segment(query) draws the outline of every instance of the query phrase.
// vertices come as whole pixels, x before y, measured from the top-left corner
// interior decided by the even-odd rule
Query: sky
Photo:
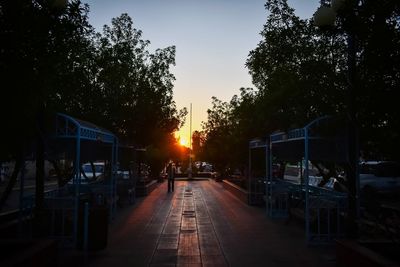
[[[176,65],[171,68],[171,72],[175,75],[176,80],[174,84],[174,99],[178,109],[185,107],[189,110],[189,106],[192,102],[192,131],[201,130],[201,122],[207,120],[207,109],[211,107],[211,97],[215,96],[223,101],[229,101],[233,95],[238,94],[241,87],[254,87],[245,65],[249,52],[257,46],[261,39],[260,32],[267,19],[268,14],[264,7],[266,0],[103,0],[81,0],[90,5],[89,20],[98,32],[102,30],[103,25],[111,23],[111,19],[123,13],[127,13],[132,17],[135,28],[143,31],[142,38],[152,42],[148,49],[152,52],[158,48],[164,48],[172,45],[176,45]],[[288,0],[290,6],[294,8],[297,15],[303,18],[310,18],[319,5],[319,0]],[[181,128],[177,134],[184,142],[190,140],[190,114],[188,114],[185,125]]]

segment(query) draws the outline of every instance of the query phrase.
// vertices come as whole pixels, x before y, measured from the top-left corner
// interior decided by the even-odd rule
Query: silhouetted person
[[[173,192],[174,190],[175,167],[173,163],[171,162],[170,162],[167,167],[168,181],[168,192]]]

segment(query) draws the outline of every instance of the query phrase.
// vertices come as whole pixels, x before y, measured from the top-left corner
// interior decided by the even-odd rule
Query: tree
[[[61,75],[72,73],[71,68],[78,65],[77,56],[82,50],[77,47],[85,47],[88,42],[83,38],[90,29],[86,15],[87,7],[82,7],[80,0],[72,1],[65,6],[58,6],[56,1],[1,1],[0,6],[0,33],[2,41],[0,45],[0,77],[4,88],[1,98],[5,100],[0,110],[3,124],[8,126],[4,132],[1,144],[1,160],[17,159],[15,166],[22,166],[19,161],[23,160],[26,154],[32,150],[32,142],[36,143],[35,147],[37,163],[36,186],[36,208],[40,210],[43,197],[44,169],[44,146],[46,114],[52,109],[54,101],[59,96],[67,94],[68,90],[66,79],[58,79]],[[13,170],[15,174],[10,181],[10,187],[14,183],[19,170]],[[81,77],[71,75],[70,83]],[[5,193],[2,199],[6,199],[7,191]]]
[[[205,136],[204,137],[204,132],[195,130],[192,135],[192,150],[196,160],[202,160],[203,158],[203,152],[202,148],[204,144]]]
[[[173,83],[175,79],[170,70],[170,66],[175,64],[175,47],[173,46],[162,49],[157,49],[153,55],[146,49],[150,42],[141,39],[142,32],[134,28],[132,19],[126,13],[113,19],[110,26],[104,25],[103,33],[98,39],[98,58],[99,72],[97,78],[97,83],[103,104],[98,119],[106,127],[118,134],[122,142],[144,146],[149,146],[149,158],[155,174],[157,174],[162,166],[161,162],[168,159],[169,150],[168,145],[171,141],[172,133],[182,125],[187,112],[183,109],[178,111],[173,100]]]
[[[269,0],[265,5],[270,14],[261,34],[262,40],[255,49],[251,51],[246,64],[256,86],[259,90],[256,108],[265,114],[259,123],[269,132],[279,129],[283,130],[302,126],[309,121],[321,115],[334,115],[346,121],[348,108],[347,93],[347,65],[346,61],[347,47],[346,32],[351,31],[357,38],[356,44],[357,48],[356,68],[357,72],[355,93],[357,97],[355,104],[361,139],[360,148],[375,158],[387,158],[398,159],[398,142],[399,135],[398,128],[399,115],[395,102],[398,84],[400,40],[399,35],[399,5],[396,1],[388,0],[378,4],[374,1],[360,1],[357,10],[357,19],[347,20],[339,15],[337,29],[323,30],[317,29],[310,20],[300,20],[294,13],[285,0]]]
[[[356,106],[359,124],[361,141],[361,148],[366,152],[367,156],[382,159],[386,158],[400,160],[398,152],[400,148],[399,142],[400,134],[398,129],[400,129],[399,121],[400,113],[397,107],[398,90],[400,83],[400,18],[400,2],[392,0],[387,0],[379,2],[369,0],[360,2],[358,9],[357,20],[351,25],[344,25],[348,30],[353,31],[358,40],[357,45],[357,85],[355,89],[357,96]]]
[[[321,115],[336,114],[344,110],[345,73],[341,71],[345,63],[343,36],[338,34],[327,36],[320,36],[317,30],[310,21],[300,19],[294,14],[294,10],[290,8],[285,0],[267,1],[265,6],[271,12],[261,33],[263,39],[254,50],[250,51],[246,64],[253,79],[253,82],[259,90],[258,102],[265,115],[262,119],[275,128],[270,130],[285,129],[302,126],[311,120]]]
[[[261,33],[262,40],[249,54],[246,64],[257,90],[241,89],[240,97],[236,96],[228,103],[212,98],[213,107],[208,112],[208,120],[203,125],[206,138],[204,142],[205,153],[210,160],[218,162],[224,166],[246,164],[248,140],[257,137],[264,137],[275,131],[302,127],[312,120],[323,115],[333,115],[343,126],[348,119],[347,82],[347,43],[345,31],[346,22],[338,18],[339,26],[337,30],[319,30],[311,20],[304,20],[296,16],[286,0],[268,0],[265,5],[269,15]],[[388,0],[381,3],[374,1],[360,1],[357,21],[351,25],[358,38],[357,62],[358,80],[356,108],[358,112],[357,118],[360,128],[360,148],[377,158],[385,158],[398,159],[399,115],[395,102],[399,79],[399,65],[400,37],[399,5],[396,1]],[[226,157],[221,159],[218,153]],[[325,167],[332,166],[326,163]]]
[[[247,156],[248,142],[259,130],[253,120],[254,112],[254,103],[256,95],[252,89],[248,88],[241,88],[241,96],[234,95],[229,102],[223,102],[213,96],[212,109],[208,109],[208,121],[203,124],[203,132],[204,138],[202,150],[202,155],[205,160],[213,163],[217,171],[224,172],[229,169],[234,169],[239,168],[243,170],[247,167]]]
[[[186,113],[185,109],[178,111],[173,100],[173,85],[174,77],[169,68],[175,63],[175,46],[157,50],[152,54],[147,49],[149,42],[141,39],[141,31],[133,28],[133,21],[126,13],[112,20],[111,26],[105,26],[102,34],[96,33],[88,21],[89,5],[83,5],[80,0],[71,0],[62,8],[56,5],[58,0],[0,1],[0,77],[4,88],[1,92],[1,99],[5,100],[1,107],[2,124],[6,125],[1,142],[0,160],[23,160],[24,154],[35,151],[37,162],[37,206],[40,210],[40,202],[43,197],[44,162],[46,150],[52,150],[45,141],[49,134],[48,130],[53,122],[52,117],[55,112],[64,112],[83,120],[87,120],[112,131],[120,138],[120,143],[154,147],[166,160],[169,149],[169,143],[173,138],[173,132],[183,124]],[[16,169],[9,186],[11,189],[15,182],[19,170]],[[155,174],[160,165],[155,163]],[[22,166],[21,161],[14,166]]]
[[[207,122],[203,123],[203,129],[206,136],[206,140],[204,144],[204,156],[208,161],[213,163],[215,169],[220,172],[224,172],[229,165],[230,160],[229,159],[230,152],[232,148],[228,142],[231,132],[231,125],[230,116],[231,108],[228,102],[223,102],[215,97],[212,97],[212,108],[207,110],[208,118]]]

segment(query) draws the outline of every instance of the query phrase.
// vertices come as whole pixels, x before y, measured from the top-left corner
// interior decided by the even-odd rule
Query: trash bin
[[[89,213],[88,246],[88,250],[99,250],[103,249],[107,247],[108,231],[108,206],[98,206],[89,209]]]
[[[108,207],[106,203],[100,204],[96,204],[96,202],[89,202],[88,227],[88,250],[99,250],[103,249],[107,247],[108,231]],[[78,221],[78,249],[84,249],[84,227],[85,213],[84,215],[86,201],[81,201],[80,206]]]

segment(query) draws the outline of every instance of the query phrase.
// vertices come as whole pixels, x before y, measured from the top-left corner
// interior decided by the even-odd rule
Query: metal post
[[[23,237],[23,231],[22,222],[24,214],[21,213],[25,210],[24,203],[24,190],[25,172],[25,159],[24,154],[23,154],[21,170],[20,182],[20,186],[19,205],[19,222],[18,226],[19,228],[18,230],[20,237]]]
[[[266,179],[265,177],[266,183],[266,189],[265,187],[266,197],[265,195],[266,207],[268,213],[268,184],[270,180],[271,170],[271,164],[269,158],[269,141],[267,137],[265,144],[265,157],[266,163],[265,161],[266,167]]]
[[[89,230],[89,203],[87,202],[85,202],[84,209],[84,232],[83,247],[84,251],[87,251],[88,249]]]
[[[306,224],[305,222],[306,232],[306,241],[309,242],[310,240],[310,222],[309,201],[309,152],[309,144],[308,127],[305,127],[304,130],[305,140],[304,138],[305,148],[305,156],[304,154],[305,162],[304,166],[305,168],[304,176],[305,188],[305,216]]]
[[[119,138],[115,137],[115,157],[116,167],[118,166],[119,158],[119,144],[118,139]],[[118,168],[115,169],[114,178],[114,190],[113,195],[114,199],[116,198],[117,188]],[[117,205],[116,201],[114,201],[113,214],[115,214],[116,210],[116,205]]]
[[[116,209],[116,203],[115,199],[116,195],[116,174],[117,170],[115,169],[118,161],[118,157],[117,153],[118,149],[118,141],[116,137],[114,137],[112,148],[111,169],[110,189],[109,190],[111,202],[110,204],[109,211],[110,211],[109,218],[110,222],[113,217]]]
[[[24,189],[25,175],[25,160],[23,157],[21,169],[20,184],[20,192],[19,196],[20,202],[19,201],[20,211],[23,209],[22,203],[23,204]]]
[[[192,158],[191,160],[192,154],[191,156],[192,152],[192,103],[190,103],[190,128],[189,145],[189,161],[188,178],[191,179],[192,177]]]
[[[76,146],[75,165],[75,170],[74,181],[73,185],[75,186],[75,203],[74,220],[74,224],[73,231],[75,241],[75,245],[77,245],[78,239],[78,235],[77,237],[78,231],[78,220],[79,212],[80,186],[81,179],[80,174],[80,140],[81,138],[80,133],[81,131],[80,126],[77,126]]]
[[[252,195],[251,189],[252,191],[251,186],[252,172],[251,167],[252,169],[251,164],[251,148],[249,145],[249,165],[248,182],[248,187],[250,195],[249,193],[248,198],[248,203],[251,204],[251,193]]]
[[[347,79],[348,85],[347,99],[348,133],[348,165],[346,169],[346,175],[348,182],[348,187],[349,191],[348,196],[348,214],[346,220],[346,232],[349,237],[357,237],[358,233],[357,219],[359,216],[359,178],[358,167],[359,169],[358,134],[356,113],[355,98],[356,94],[355,90],[356,86],[356,37],[357,21],[359,0],[348,0],[347,2],[345,14],[339,14],[344,20],[343,28],[344,28],[347,35]],[[316,22],[316,24],[322,26],[326,26],[324,21]],[[321,0],[321,7],[326,1]]]
[[[108,200],[109,210],[109,219],[110,221],[113,215],[113,201],[114,203],[113,194],[113,190],[114,192],[113,186],[114,174],[115,156],[115,137],[112,144],[111,154],[110,169],[110,175],[109,188],[107,194],[109,198]]]
[[[267,204],[268,209],[268,213],[271,218],[272,216],[272,175],[273,177],[272,168],[273,165],[272,160],[273,160],[272,147],[271,141],[269,141],[269,167],[270,165],[269,174],[269,183],[267,183],[268,194],[267,196],[268,206]]]
[[[356,53],[355,36],[354,32],[351,30],[347,32],[348,56],[347,62],[348,66],[348,105],[349,127],[349,141],[348,145],[349,159],[348,177],[349,189],[349,209],[347,234],[351,237],[356,237],[358,233],[358,229],[356,221],[359,213],[359,206],[358,189],[359,185],[358,170],[358,144],[356,120],[355,94],[356,68]]]

